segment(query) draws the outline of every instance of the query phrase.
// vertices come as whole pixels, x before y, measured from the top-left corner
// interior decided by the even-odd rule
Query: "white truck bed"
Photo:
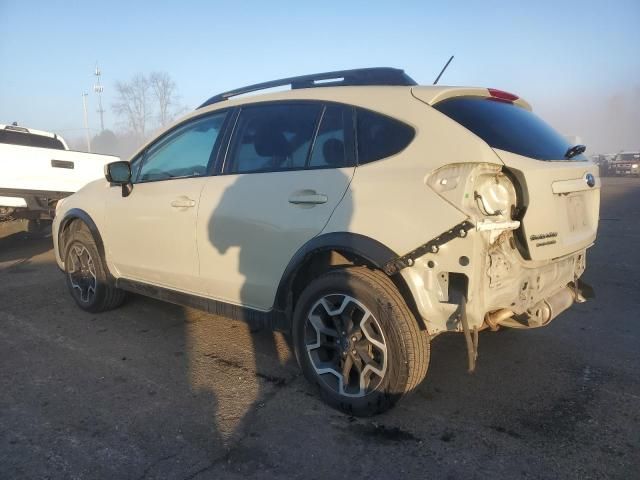
[[[75,192],[88,183],[102,177],[105,164],[119,160],[115,156],[95,154],[74,151],[6,144],[0,143],[0,207],[23,208],[32,211],[46,212],[52,210],[52,203]]]

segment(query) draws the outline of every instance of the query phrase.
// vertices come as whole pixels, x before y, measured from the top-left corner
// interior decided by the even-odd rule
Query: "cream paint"
[[[348,168],[217,176],[209,179],[202,193],[196,236],[200,258],[200,277],[207,290],[207,296],[230,303],[246,305],[261,310],[271,309],[281,277],[290,260],[300,247],[320,233],[345,193],[354,171],[352,167]],[[311,205],[289,203],[297,193],[314,193],[328,197],[326,203]],[[350,210],[349,202],[344,200],[339,207],[342,212]]]
[[[528,241],[531,260],[551,260],[588,247],[595,241],[598,226],[600,197],[600,182],[598,178],[598,167],[590,161],[539,161],[497,149],[498,155],[515,174],[520,177],[525,190],[528,207],[522,222]],[[588,173],[592,174],[596,180],[594,187],[587,187],[585,178]],[[552,190],[559,181],[562,188],[557,194]],[[538,241],[530,238],[541,237]]]
[[[209,181],[208,177],[177,179],[136,184],[129,196],[123,198],[120,187],[111,187],[106,194],[106,209],[108,213],[104,220],[106,228],[102,230],[106,249],[118,276],[201,295],[206,294],[206,290],[198,275],[198,257],[195,239],[195,231],[200,195],[205,184]],[[175,207],[176,202],[194,202],[192,207]]]
[[[185,119],[223,108],[266,101],[302,99],[340,102],[371,109],[413,125],[417,137],[406,149],[393,157],[351,169],[227,175],[189,180],[175,180],[135,187],[130,199],[144,197],[140,208],[119,197],[119,189],[105,187],[105,182],[97,182],[65,201],[57,215],[61,216],[70,208],[83,208],[93,217],[106,242],[108,266],[116,276],[127,274],[156,284],[262,310],[270,309],[284,269],[299,247],[319,233],[348,232],[369,236],[401,255],[431,240],[467,218],[461,207],[442,198],[427,183],[437,169],[450,164],[487,164],[499,169],[506,164],[527,184],[527,200],[531,206],[524,220],[527,231],[540,229],[540,234],[553,230],[563,234],[561,243],[541,248],[532,261],[525,261],[507,241],[509,234],[498,239],[493,231],[474,231],[443,246],[437,254],[428,254],[401,272],[431,333],[459,329],[459,322],[451,318],[458,306],[444,301],[446,292],[439,280],[441,273],[463,273],[469,278],[468,311],[471,325],[480,326],[487,311],[514,306],[523,312],[541,298],[560,289],[584,270],[584,251],[596,236],[599,201],[599,182],[592,190],[577,192],[589,195],[582,203],[568,200],[574,194],[553,194],[551,185],[557,181],[564,190],[588,172],[596,174],[594,165],[584,162],[544,162],[492,150],[486,143],[454,121],[429,106],[436,100],[471,93],[487,97],[487,89],[440,87],[332,87],[295,90],[228,100],[191,113]],[[310,207],[288,203],[292,192],[306,190],[327,195],[327,203]],[[199,189],[197,220],[193,212],[174,212],[168,203],[182,194],[195,199]],[[528,298],[520,299],[523,283],[527,283]],[[460,263],[461,255],[469,258],[467,266]],[[577,210],[584,211],[584,217],[576,218]],[[194,190],[183,186],[192,181]],[[102,212],[107,198],[107,214]]]

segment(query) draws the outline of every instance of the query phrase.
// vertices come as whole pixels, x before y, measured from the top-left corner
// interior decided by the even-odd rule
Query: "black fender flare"
[[[334,232],[320,235],[313,238],[299,248],[290,261],[281,277],[274,302],[274,312],[286,312],[288,296],[292,281],[299,269],[311,256],[324,251],[337,250],[358,256],[377,268],[382,269],[386,263],[398,257],[395,252],[375,239],[359,234],[347,232]]]
[[[58,249],[63,262],[65,252],[61,251],[60,247],[62,244],[62,237],[63,233],[67,227],[72,221],[77,219],[82,221],[88,228],[96,244],[99,253],[103,261],[106,259],[104,245],[101,235],[94,221],[86,211],[77,208],[73,208],[66,212],[60,222],[58,230]]]

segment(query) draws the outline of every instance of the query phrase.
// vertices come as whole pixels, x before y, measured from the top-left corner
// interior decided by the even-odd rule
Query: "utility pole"
[[[100,117],[101,132],[104,131],[104,123],[103,118],[104,110],[102,106],[102,95],[104,88],[100,81],[101,74],[101,70],[99,68],[97,64],[96,65],[94,75],[96,78],[96,82],[94,86],[94,91],[98,97],[98,107],[97,112],[99,113]]]
[[[87,108],[86,101],[88,94],[89,93],[83,93],[82,96],[83,103],[84,117],[84,123],[86,132],[87,150],[89,153],[91,152],[90,135],[88,124]]]

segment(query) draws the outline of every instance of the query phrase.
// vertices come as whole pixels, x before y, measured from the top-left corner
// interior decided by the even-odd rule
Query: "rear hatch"
[[[527,103],[519,102],[517,96],[493,90],[486,90],[486,96],[455,96],[436,103],[434,107],[481,138],[492,148],[514,178],[519,195],[519,209],[513,214],[521,223],[521,228],[516,232],[524,258],[532,260],[549,260],[575,252],[591,245],[595,239],[598,225],[600,193],[600,183],[597,173],[597,166],[580,153],[567,159],[567,152],[573,146],[561,135],[529,110]]]

